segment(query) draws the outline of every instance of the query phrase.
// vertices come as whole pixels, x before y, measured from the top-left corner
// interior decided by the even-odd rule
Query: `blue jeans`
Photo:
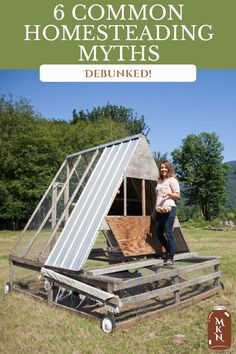
[[[173,260],[175,253],[175,249],[176,249],[173,231],[174,220],[176,216],[176,207],[172,207],[170,212],[166,213],[157,213],[156,224],[156,234],[162,245],[166,250],[166,257],[164,258],[168,259]]]

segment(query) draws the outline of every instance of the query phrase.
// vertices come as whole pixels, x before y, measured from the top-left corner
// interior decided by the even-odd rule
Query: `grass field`
[[[171,311],[161,315],[154,320],[149,320],[131,327],[124,331],[115,331],[111,334],[105,334],[100,330],[99,322],[78,316],[59,308],[51,308],[44,303],[24,294],[13,291],[6,296],[2,291],[3,286],[8,277],[8,254],[15,242],[18,234],[14,232],[0,231],[0,281],[1,285],[0,294],[0,353],[7,354],[19,353],[26,354],[32,353],[85,354],[93,353],[98,354],[124,353],[165,354],[177,353],[190,354],[202,354],[215,352],[207,348],[207,318],[214,305],[226,305],[232,317],[232,329],[233,341],[231,349],[222,353],[236,353],[236,231],[211,231],[185,228],[183,232],[192,252],[198,252],[204,255],[212,255],[221,257],[222,280],[226,289],[220,294],[183,309]],[[173,337],[181,333],[185,338],[182,344],[174,344]],[[22,269],[20,267],[17,271],[20,278]]]

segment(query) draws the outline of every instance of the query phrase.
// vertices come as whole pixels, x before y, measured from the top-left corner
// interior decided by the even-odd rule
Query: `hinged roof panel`
[[[113,201],[122,182],[124,174],[134,154],[141,139],[146,139],[141,135],[137,135],[132,137],[92,149],[103,149],[102,153],[92,173],[83,190],[77,203],[48,258],[45,265],[49,266],[72,270],[80,270],[85,262],[95,241],[100,224],[108,212]]]

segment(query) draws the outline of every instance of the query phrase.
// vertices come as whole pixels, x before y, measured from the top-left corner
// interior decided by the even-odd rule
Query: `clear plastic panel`
[[[91,151],[81,155],[73,156],[67,159],[60,169],[49,187],[47,192],[42,198],[31,217],[25,229],[22,233],[11,254],[14,255],[31,259],[38,259],[45,260],[56,242],[77,201],[93,170],[102,152]]]

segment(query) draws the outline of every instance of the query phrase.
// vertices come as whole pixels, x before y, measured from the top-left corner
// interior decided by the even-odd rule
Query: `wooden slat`
[[[142,192],[141,191],[142,197],[142,216],[146,216],[146,196],[145,185],[145,181],[143,178],[141,186]]]
[[[189,259],[190,259],[194,260],[196,256],[197,257],[198,257],[198,253],[193,252],[189,253],[191,252],[185,252],[187,253],[183,253],[175,255],[174,260],[177,261],[185,261]]]
[[[159,289],[147,292],[147,293],[140,294],[131,296],[130,297],[122,298],[122,304],[127,304],[144,301],[150,299],[170,294],[188,287],[203,283],[216,278],[220,276],[222,272],[214,272],[214,273],[206,275],[190,280],[184,281],[184,282],[169,286]]]
[[[171,305],[161,308],[155,311],[148,312],[148,311],[141,315],[139,315],[127,320],[119,322],[118,320],[116,323],[116,330],[120,330],[122,331],[132,326],[143,322],[147,320],[155,319],[156,318],[165,312],[183,308],[194,304],[198,302],[208,298],[219,293],[223,289],[219,286],[204,292],[182,301],[179,303],[175,303]],[[90,313],[86,312],[82,312],[78,309],[70,308],[66,306],[57,303],[53,303],[54,307],[62,308],[64,310],[74,314],[83,318],[91,319],[98,322],[102,319],[102,315],[98,315],[97,317]],[[13,287],[13,290],[29,295],[34,298],[42,302],[46,300],[36,295],[18,287]]]
[[[153,259],[139,261],[127,262],[120,264],[107,266],[103,268],[90,269],[84,270],[84,273],[91,275],[96,275],[112,273],[128,270],[135,269],[137,269],[154,265],[159,264],[160,266],[163,262],[164,261],[160,260],[152,258]]]
[[[191,262],[191,260],[195,261],[199,261],[201,262],[203,261],[216,259],[220,260],[220,257],[216,256],[209,256],[198,255],[194,256],[195,257],[189,259]]]
[[[123,330],[135,324],[140,323],[144,321],[157,318],[160,315],[165,312],[170,311],[176,309],[180,309],[190,305],[192,305],[198,302],[210,297],[219,293],[222,289],[221,287],[213,287],[215,288],[206,291],[198,295],[196,295],[192,297],[182,301],[178,303],[174,303],[173,305],[166,306],[162,308],[152,312],[147,312],[143,314],[127,320],[121,322],[117,322],[116,326],[117,330]]]
[[[127,214],[127,180],[126,176],[124,176],[123,185],[123,193],[124,197],[122,198],[124,199],[123,202],[123,212],[125,217]]]
[[[40,281],[36,282],[27,284],[27,287],[31,290],[44,288],[44,281]]]
[[[44,262],[37,260],[29,259],[25,257],[21,257],[12,255],[10,255],[10,260],[12,261],[13,265],[34,270],[40,270],[41,268],[44,264]]]
[[[116,289],[117,283],[119,283],[119,281],[123,281],[120,279],[115,279],[115,278],[108,282],[106,278],[105,280],[101,278],[100,277],[100,276],[95,277],[91,276],[85,276],[83,277],[82,275],[77,279],[85,283],[101,289],[107,289],[105,290],[111,293],[112,293],[117,290]]]
[[[120,303],[120,299],[116,295],[112,294],[100,289],[85,283],[61,274],[51,270],[47,268],[43,268],[42,267],[41,272],[45,277],[51,281],[51,280],[64,287],[77,290],[82,294],[87,295],[92,298],[100,300],[107,303],[112,299],[111,303],[114,304],[115,302],[118,307]]]
[[[87,273],[79,276],[82,281],[89,281],[92,283],[100,284],[100,286],[106,284],[112,284],[114,291],[125,289],[150,283],[161,280],[167,279],[178,275],[180,277],[184,275],[193,271],[203,270],[204,269],[215,266],[215,265],[219,265],[219,259],[214,259],[216,260],[205,261],[201,263],[185,266],[178,267],[174,269],[168,270],[166,269],[157,273],[136,278],[132,278],[128,279],[114,277],[112,274],[108,275],[88,275]]]
[[[207,261],[200,264],[195,264],[182,267],[179,267],[172,270],[166,270],[159,273],[148,275],[134,279],[130,279],[122,281],[116,284],[116,290],[120,290],[125,289],[132,287],[137,286],[144,284],[150,283],[164,279],[166,279],[177,276],[182,276],[193,271],[202,270],[210,267],[219,264],[219,259],[214,259],[216,260]],[[107,278],[109,278],[104,276],[103,279]]]
[[[149,259],[137,261],[127,262],[120,263],[104,267],[85,269],[83,270],[84,274],[95,275],[99,275],[104,274],[113,273],[121,271],[134,269],[138,269],[151,266],[154,265],[160,265],[164,264],[162,260],[153,258],[149,258]],[[192,258],[198,255],[196,254],[198,253],[183,253],[185,254],[180,254],[175,256],[175,260],[182,261],[188,260],[190,257],[193,261],[196,258]]]

